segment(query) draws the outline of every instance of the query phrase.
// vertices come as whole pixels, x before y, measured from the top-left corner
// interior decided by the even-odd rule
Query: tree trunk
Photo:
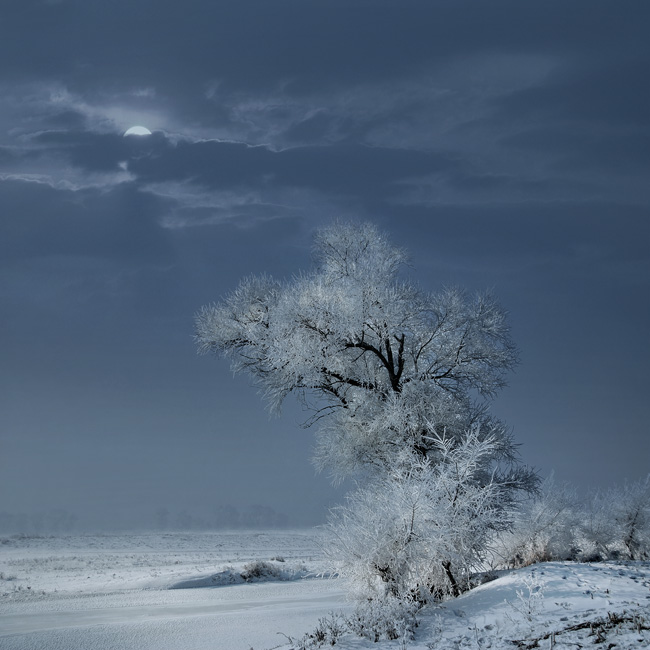
[[[460,595],[460,590],[457,582],[451,570],[451,561],[443,561],[442,565],[444,569],[451,586],[453,596],[456,597]]]

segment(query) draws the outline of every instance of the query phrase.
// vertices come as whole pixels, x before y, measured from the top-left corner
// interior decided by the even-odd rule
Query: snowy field
[[[95,649],[182,650],[260,649],[279,645],[284,639],[279,633],[300,636],[328,612],[344,603],[344,596],[337,581],[314,577],[321,569],[318,533],[296,531],[259,533],[210,533],[35,537],[12,537],[0,539],[0,649],[5,650],[32,649],[91,650]],[[245,573],[253,562],[252,576]],[[268,561],[262,566],[256,560]]]
[[[318,576],[324,568],[318,531],[284,531],[276,532],[118,534],[114,535],[0,538],[0,649],[5,650],[251,650],[291,647],[286,637],[300,638],[333,612],[351,613],[341,580]],[[477,648],[650,648],[650,563],[593,564],[547,563],[508,573],[456,599],[421,611],[421,623],[408,646],[414,650]],[[403,640],[374,642],[346,635],[338,639],[338,648],[405,648]]]

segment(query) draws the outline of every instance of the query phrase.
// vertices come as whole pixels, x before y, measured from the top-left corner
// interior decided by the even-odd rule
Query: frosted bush
[[[588,499],[579,528],[579,542],[582,549],[583,558],[592,560],[625,558],[634,560],[650,558],[650,474],[647,479],[603,490],[593,492]]]
[[[496,483],[485,483],[478,478],[494,452],[494,440],[481,439],[475,431],[459,447],[444,438],[438,441],[440,457],[436,465],[418,459],[354,492],[348,497],[347,504],[334,510],[329,525],[331,540],[326,549],[326,554],[338,573],[347,578],[358,599],[391,597],[421,603],[451,595],[457,595],[469,586],[472,573],[480,565],[489,537],[509,523],[509,510],[505,507],[500,485]]]
[[[283,572],[279,567],[271,563],[259,560],[256,560],[249,563],[245,564],[241,572],[241,576],[246,582],[251,581],[269,579],[282,579]]]
[[[552,475],[542,483],[538,493],[521,502],[515,512],[512,526],[497,537],[492,548],[495,559],[493,563],[513,567],[525,566],[544,561],[573,559],[577,552],[575,535],[578,522],[576,513],[579,508],[576,491],[567,485],[557,485]]]
[[[558,486],[551,477],[543,483],[540,492],[522,503],[515,512],[514,522],[511,528],[498,536],[493,547],[494,556],[493,564],[517,567],[544,561],[574,559],[584,561],[614,560],[619,559],[642,560],[650,558],[650,478],[606,489],[596,490],[582,498],[578,497],[576,490],[566,485]]]
[[[390,596],[377,599],[369,599],[359,604],[352,615],[345,618],[348,628],[352,633],[376,643],[382,639],[391,640],[403,639],[405,641],[412,640],[418,624],[416,614],[419,608],[417,604]]]

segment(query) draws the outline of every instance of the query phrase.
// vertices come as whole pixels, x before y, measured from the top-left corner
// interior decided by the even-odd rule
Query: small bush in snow
[[[332,613],[328,616],[321,618],[313,631],[306,634],[298,640],[291,637],[287,637],[290,645],[290,650],[313,650],[327,645],[332,646],[336,645],[339,638],[348,631],[348,625],[344,618],[339,614]]]
[[[246,582],[251,581],[267,579],[280,579],[282,574],[281,570],[276,566],[268,562],[257,560],[244,565],[241,576]]]
[[[543,606],[544,590],[544,582],[537,576],[531,574],[522,579],[523,587],[516,590],[516,601],[512,602],[509,601],[509,605],[519,614],[524,617],[527,621],[531,622],[535,616]]]
[[[371,599],[359,604],[352,615],[348,616],[346,620],[349,630],[358,636],[368,639],[373,642],[377,642],[383,639],[388,640],[412,640],[417,626],[416,614],[420,607],[417,603],[389,596],[378,599]]]

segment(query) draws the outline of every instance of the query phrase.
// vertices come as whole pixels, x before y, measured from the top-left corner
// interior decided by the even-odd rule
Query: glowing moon
[[[152,133],[150,130],[143,126],[131,126],[124,134],[124,136],[136,135],[139,136],[151,135]]]

